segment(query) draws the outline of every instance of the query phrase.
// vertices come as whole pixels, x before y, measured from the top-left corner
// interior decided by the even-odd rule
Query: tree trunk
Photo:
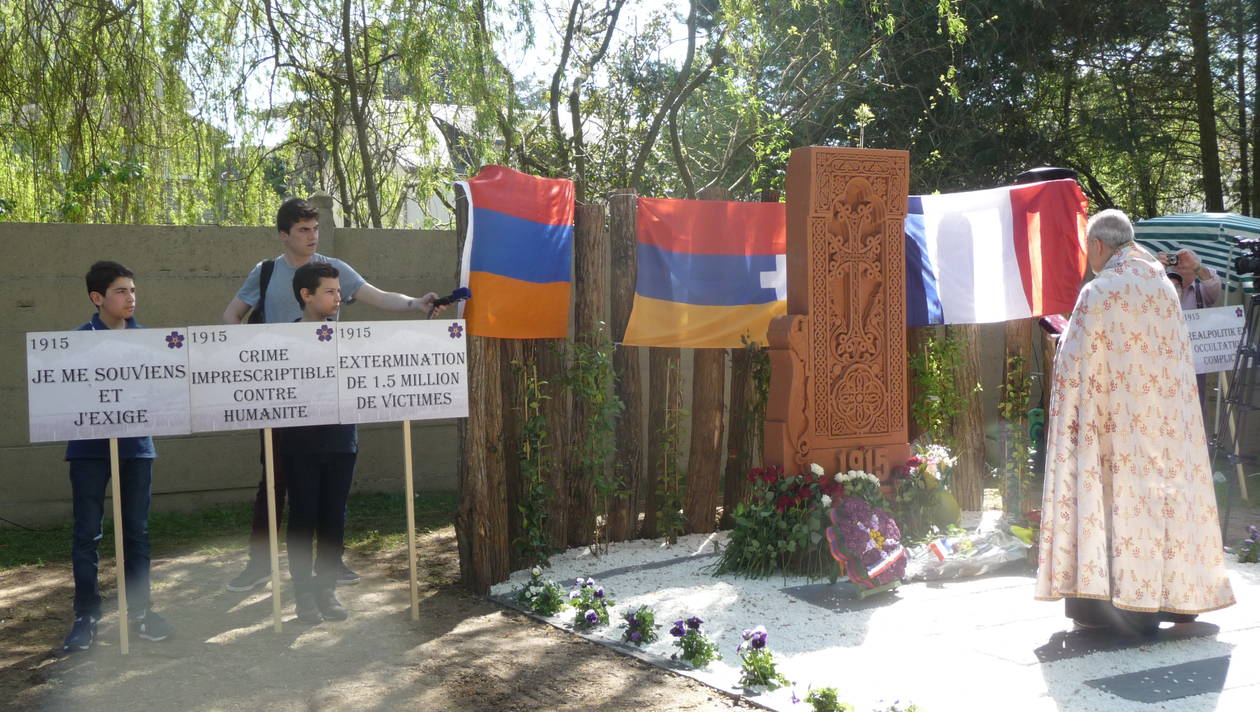
[[[342,18],[343,61],[346,74],[346,84],[349,96],[350,111],[355,130],[357,146],[360,158],[365,191],[372,227],[380,229],[382,225],[382,217],[379,202],[379,190],[372,158],[368,132],[369,117],[366,110],[367,98],[367,90],[359,86],[353,55],[354,43],[350,20],[351,0],[342,0]]]
[[[609,537],[612,542],[634,538],[642,501],[640,488],[644,478],[642,378],[640,368],[640,348],[618,344],[614,352],[614,368],[616,376],[616,392],[624,407],[617,424],[615,470],[623,495],[611,505]],[[611,297],[610,334],[615,343],[622,340],[629,317],[635,288],[637,237],[636,231],[637,197],[633,191],[624,189],[615,191],[609,202],[610,216],[611,269],[610,276]]]
[[[1199,140],[1202,167],[1205,207],[1208,212],[1222,212],[1224,208],[1214,100],[1215,96],[1210,66],[1211,50],[1208,34],[1206,4],[1205,0],[1191,0],[1189,4],[1189,28],[1191,41]]]
[[[1251,216],[1260,213],[1260,99],[1254,99],[1252,105],[1251,138],[1251,149],[1252,153],[1251,166],[1252,173],[1251,186]],[[1252,84],[1254,92],[1260,92],[1260,0],[1255,0],[1251,3],[1252,17],[1255,22],[1253,40],[1253,66],[1254,72]]]
[[[710,533],[716,529],[716,510],[723,466],[724,396],[726,376],[727,349],[695,349],[692,376],[691,426],[684,510],[688,532]],[[710,187],[701,191],[700,198],[706,200],[729,200],[729,194],[724,188]]]
[[[1236,95],[1238,123],[1239,158],[1239,182],[1240,212],[1245,215],[1251,215],[1251,190],[1250,185],[1251,177],[1248,151],[1249,147],[1246,78],[1246,46],[1249,27],[1246,21],[1246,13],[1243,2],[1239,2],[1235,5],[1236,17],[1235,47],[1236,77]]]
[[[1018,412],[1004,426],[1008,441],[1013,430],[1022,429],[1026,435],[1028,424],[1027,411],[1032,402],[1031,381],[1027,381],[1032,369],[1033,345],[1032,339],[1036,326],[1036,318],[1010,320],[1005,324],[1004,373],[1003,383],[1010,382],[1012,376],[1021,377],[1030,385],[1027,401],[1019,405]],[[1018,480],[1012,481],[1005,474],[1005,469],[1013,464],[1003,460],[1000,470],[1004,510],[1018,515],[1025,511],[1020,496],[1020,488]],[[1020,358],[1017,369],[1012,368],[1012,359]],[[1010,447],[1004,447],[1003,452],[1004,457],[1010,457]],[[1004,400],[1007,395],[1003,392],[998,396]]]
[[[953,472],[953,493],[963,510],[980,510],[983,500],[983,477],[985,473],[983,408],[983,399],[974,391],[980,379],[979,347],[978,343],[979,327],[973,324],[947,326],[949,334],[961,340],[960,363],[957,380],[966,404],[963,411],[954,419],[953,434],[957,449],[958,462]]]
[[[480,595],[487,593],[491,585],[505,580],[510,572],[509,562],[510,542],[508,535],[507,496],[505,490],[501,415],[503,406],[499,383],[499,346],[493,339],[469,336],[467,345],[470,389],[469,416],[463,427],[459,473],[459,504],[455,522],[462,583]],[[461,194],[457,199],[457,234],[463,236],[467,223],[467,199]]]
[[[600,205],[578,205],[575,214],[574,248],[575,256],[574,282],[575,296],[575,340],[590,346],[598,343],[600,326],[607,321],[604,309],[608,266],[608,243],[605,231],[604,207]],[[596,510],[594,478],[608,474],[576,466],[570,469],[568,526],[570,546],[580,546],[592,543],[595,529]],[[574,401],[573,442],[580,444],[587,442],[591,435],[592,427],[591,418],[595,416],[591,404]],[[592,466],[597,469],[608,466],[609,462]]]
[[[663,435],[666,411],[671,407],[671,391],[670,384],[674,374],[679,369],[680,351],[676,348],[649,347],[648,439],[648,469],[642,485],[645,503],[642,536],[646,538],[655,538],[658,532],[657,521],[658,498],[657,493],[658,482],[665,465],[663,446]]]

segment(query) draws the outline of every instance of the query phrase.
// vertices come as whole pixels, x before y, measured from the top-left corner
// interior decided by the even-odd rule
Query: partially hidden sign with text
[[[26,338],[30,440],[34,442],[344,423],[361,423],[467,417],[468,405],[466,345],[463,320],[446,321],[332,322],[187,327],[178,329],[145,329],[27,333]]]
[[[1244,324],[1244,307],[1237,305],[1199,309],[1185,310],[1184,316],[1189,334],[1196,374],[1230,371],[1234,366]]]
[[[179,434],[189,433],[188,351],[185,330],[127,329],[104,331],[86,330],[26,333],[29,428],[31,442]]]

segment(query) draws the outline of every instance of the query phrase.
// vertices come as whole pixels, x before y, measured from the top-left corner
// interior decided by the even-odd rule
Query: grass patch
[[[151,548],[154,557],[199,553],[208,553],[245,548],[252,518],[252,503],[220,506],[193,511],[152,514],[149,523]],[[373,551],[404,545],[406,537],[405,495],[398,493],[356,493],[349,498],[346,537],[346,547],[358,551]],[[0,529],[0,570],[26,565],[69,564],[72,526],[67,524],[40,530]],[[421,534],[450,525],[457,507],[457,497],[454,493],[431,492],[417,494],[415,498],[416,531]],[[113,557],[113,533],[112,520],[108,507],[100,549],[102,560]],[[283,544],[283,527],[279,533]]]

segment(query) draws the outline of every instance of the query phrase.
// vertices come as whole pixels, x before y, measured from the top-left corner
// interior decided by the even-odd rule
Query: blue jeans
[[[101,599],[98,581],[98,545],[102,537],[102,522],[107,488],[110,477],[110,461],[105,459],[70,459],[73,512],[72,564],[75,587],[74,610],[76,617],[88,615],[100,618]],[[150,607],[150,548],[147,523],[151,496],[152,458],[131,458],[120,461],[120,479],[124,564],[129,614],[137,617]]]

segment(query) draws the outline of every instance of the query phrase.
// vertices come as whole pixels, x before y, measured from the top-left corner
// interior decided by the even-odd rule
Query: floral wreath
[[[826,534],[832,556],[847,572],[852,583],[868,589],[895,582],[904,575],[907,561],[904,548],[900,544],[900,531],[895,521],[885,510],[872,506],[861,497],[847,497],[828,512],[833,525],[827,528]]]

